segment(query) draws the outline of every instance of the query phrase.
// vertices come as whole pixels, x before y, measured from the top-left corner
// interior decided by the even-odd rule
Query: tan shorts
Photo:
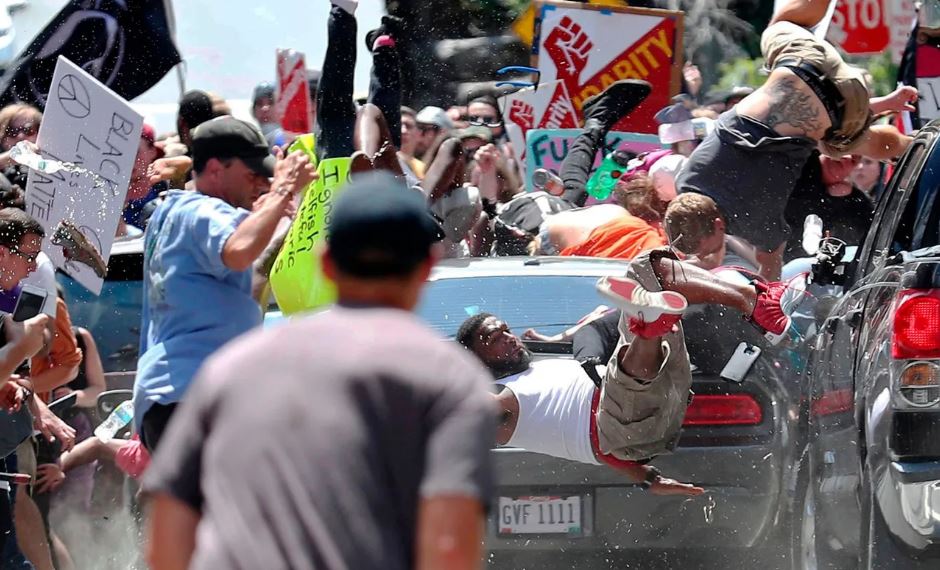
[[[651,381],[640,380],[625,373],[619,367],[618,354],[633,339],[631,333],[621,330],[621,338],[607,367],[596,418],[600,451],[623,460],[640,461],[673,451],[677,443],[690,397],[692,380],[689,360],[680,323],[679,332],[663,336],[663,348],[666,358],[658,375]],[[661,291],[661,286],[652,268],[651,258],[675,257],[665,248],[648,251],[634,259],[626,275],[635,280],[648,290]]]
[[[861,70],[846,64],[835,48],[830,44],[817,38],[811,31],[790,22],[777,22],[766,29],[761,38],[761,49],[768,69],[773,69],[778,62],[792,59],[812,65],[831,81],[845,101],[842,125],[834,125],[832,140],[822,141],[834,149],[841,152],[853,146],[870,124],[871,116],[869,104],[870,95]]]

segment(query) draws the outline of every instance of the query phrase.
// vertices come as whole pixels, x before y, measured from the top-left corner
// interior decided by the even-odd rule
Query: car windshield
[[[417,313],[438,332],[451,338],[455,336],[460,324],[468,317],[481,312],[488,312],[497,315],[512,327],[517,334],[533,327],[543,334],[557,334],[574,324],[602,302],[593,287],[597,276],[561,276],[525,275],[443,279],[431,282],[425,291]]]

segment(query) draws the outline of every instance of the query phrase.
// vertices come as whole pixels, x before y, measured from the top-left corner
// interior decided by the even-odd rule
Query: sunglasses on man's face
[[[490,128],[498,128],[504,125],[498,117],[492,116],[469,115],[466,119],[469,125],[476,126],[484,126]]]
[[[436,125],[422,124],[418,124],[417,129],[422,133],[432,132],[436,132],[440,129]]]

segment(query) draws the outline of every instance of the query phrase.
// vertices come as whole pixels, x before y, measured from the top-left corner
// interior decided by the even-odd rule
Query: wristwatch
[[[649,467],[644,481],[640,483],[642,489],[649,490],[652,486],[661,476],[661,472],[657,468],[652,466],[647,466]]]
[[[291,190],[289,187],[285,186],[280,186],[274,190],[274,194],[275,193],[282,196],[288,196],[292,194]]]

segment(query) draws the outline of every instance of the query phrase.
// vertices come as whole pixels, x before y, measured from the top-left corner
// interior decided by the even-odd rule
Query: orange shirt
[[[81,364],[83,356],[82,351],[78,348],[76,339],[73,332],[69,312],[65,302],[60,296],[57,300],[56,318],[54,322],[54,333],[48,355],[44,356],[36,356],[31,359],[30,366],[30,374],[34,376],[49,369],[62,366],[71,368]],[[48,402],[51,392],[45,392],[38,394],[44,401]]]
[[[625,215],[604,224],[594,229],[585,241],[577,245],[566,248],[560,254],[564,256],[581,256],[609,258],[632,259],[644,251],[666,245],[667,241],[661,225],[653,226],[644,220],[631,215]]]

